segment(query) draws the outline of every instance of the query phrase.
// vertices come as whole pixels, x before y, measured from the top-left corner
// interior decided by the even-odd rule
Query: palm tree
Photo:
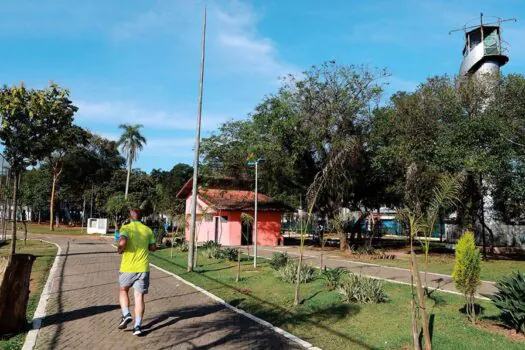
[[[139,129],[143,127],[143,125],[139,124],[132,125],[128,124],[122,124],[118,127],[124,130],[118,142],[118,144],[123,152],[126,153],[127,159],[127,163],[128,167],[126,184],[125,193],[125,200],[128,196],[129,183],[132,164],[137,158],[138,154],[138,151],[141,151],[147,142],[144,136],[141,135]]]

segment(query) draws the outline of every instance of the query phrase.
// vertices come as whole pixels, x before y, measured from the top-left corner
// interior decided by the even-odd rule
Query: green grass
[[[56,246],[38,241],[28,240],[25,247],[21,241],[17,241],[17,253],[24,253],[33,254],[37,257],[33,265],[31,275],[31,283],[32,289],[29,297],[27,313],[27,319],[31,321],[36,310],[43,288],[57,252]],[[5,350],[17,350],[22,348],[27,333],[21,333],[8,339],[0,339],[0,349]],[[9,244],[0,247],[0,256],[8,256]]]
[[[506,275],[517,269],[521,271],[525,271],[525,260],[497,259],[489,259],[491,260],[481,262],[481,279],[488,281],[497,281],[501,276]],[[454,254],[435,254],[430,256],[429,257],[429,262],[428,271],[442,274],[451,275],[454,267]],[[367,259],[349,258],[352,260],[386,266],[399,267],[409,269],[409,255],[404,256],[399,256],[392,260],[387,260],[377,259],[373,260]],[[425,259],[424,255],[418,255],[418,266],[420,270],[424,270],[424,265]]]
[[[85,227],[83,231],[80,227],[71,227],[64,225],[60,225],[57,229],[57,227],[52,231],[50,231],[49,226],[50,225],[28,223],[30,224],[27,224],[29,233],[44,234],[72,235],[79,235],[86,234]],[[17,235],[19,238],[21,233],[23,236],[23,226],[19,224],[18,229]]]
[[[244,279],[240,283],[235,282],[236,263],[209,260],[199,253],[199,273],[186,273],[187,253],[176,252],[171,259],[168,248],[154,253],[150,262],[171,271],[222,298],[231,304],[258,316],[324,349],[398,349],[411,344],[410,291],[408,286],[389,283],[384,284],[390,300],[386,303],[373,305],[351,304],[342,304],[337,291],[328,291],[321,280],[301,285],[301,295],[306,301],[296,309],[292,307],[294,286],[280,281],[276,276],[276,272],[270,269],[266,261],[262,259],[258,270],[253,269],[251,260],[243,262],[241,275]],[[494,334],[479,329],[471,325],[460,311],[464,304],[464,298],[456,295],[434,292],[434,300],[427,301],[428,313],[434,315],[433,344],[435,349],[524,349],[525,343],[512,341],[499,334]],[[483,317],[487,319],[497,317],[498,310],[488,302],[481,302],[484,309]]]

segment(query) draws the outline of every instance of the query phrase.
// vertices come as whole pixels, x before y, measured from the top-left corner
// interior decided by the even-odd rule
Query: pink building
[[[255,194],[253,191],[213,188],[200,188],[198,192],[197,207],[197,220],[196,233],[198,242],[214,241],[223,245],[245,245],[253,243],[253,222],[243,222],[241,214],[247,214],[253,218]],[[281,234],[281,217],[283,212],[289,210],[286,206],[266,195],[259,193],[258,198],[258,218],[257,245],[275,246],[281,243],[283,238]],[[191,202],[192,180],[190,179],[178,193],[177,198],[186,198],[186,215],[187,219],[186,240],[189,240],[190,231],[189,222],[191,214]]]

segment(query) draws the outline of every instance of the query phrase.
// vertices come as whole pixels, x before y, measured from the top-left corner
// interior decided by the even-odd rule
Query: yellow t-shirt
[[[151,229],[139,221],[132,221],[131,223],[122,226],[120,230],[120,237],[127,237],[127,242],[126,247],[122,255],[122,259],[120,268],[120,272],[129,272],[134,273],[149,272],[149,244],[154,244],[155,240]]]

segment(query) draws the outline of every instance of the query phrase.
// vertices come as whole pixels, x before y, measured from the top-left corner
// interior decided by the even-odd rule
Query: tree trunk
[[[294,306],[298,306],[300,301],[300,285],[301,271],[303,256],[303,251],[301,246],[300,253],[298,263],[296,279],[296,285],[294,299]]]
[[[420,316],[425,344],[425,350],[431,350],[432,348],[428,320],[425,304],[425,298],[417,266],[417,263],[414,251],[411,249],[412,269],[412,273],[416,282],[416,288],[420,313]]]
[[[128,197],[129,184],[130,178],[130,176],[132,164],[131,158],[129,153],[128,155],[128,164],[127,175],[125,191],[125,199],[129,198]]]
[[[50,230],[53,231],[54,229],[54,208],[56,183],[57,179],[56,175],[54,173],[52,181],[52,188],[50,200]]]
[[[9,259],[10,263],[12,259],[15,254],[16,248],[16,232],[17,226],[16,228],[17,221],[16,214],[18,187],[17,174],[18,173],[14,172],[13,181],[13,214],[14,212],[13,219],[12,232],[11,245],[11,249],[9,257]]]
[[[340,232],[340,249],[341,251],[345,251],[347,249],[348,243],[347,233],[343,231],[344,232]]]
[[[238,258],[237,256],[237,269],[236,278],[236,282],[239,282],[240,278],[241,263],[241,252],[239,248],[237,251]]]
[[[41,224],[41,209],[39,209],[38,216],[38,224]]]
[[[420,348],[418,331],[417,320],[416,309],[413,297],[411,300],[412,320],[412,335],[413,339],[414,349],[419,350]]]
[[[34,255],[24,254],[19,254],[9,258],[9,263],[3,259],[0,264],[4,268],[0,268],[0,276],[3,276],[0,282],[0,335],[14,334],[26,330],[27,324],[26,314],[29,295],[30,278],[32,265],[35,259]]]

